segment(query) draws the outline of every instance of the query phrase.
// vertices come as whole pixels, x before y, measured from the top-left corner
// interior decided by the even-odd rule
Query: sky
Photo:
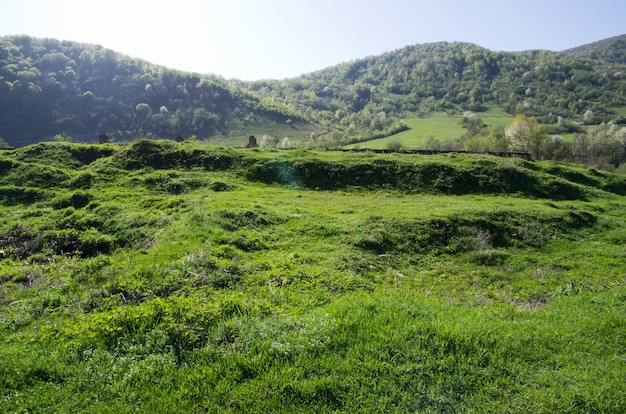
[[[535,49],[559,51],[626,33],[626,0],[476,0],[472,1],[452,0],[180,0],[161,1],[121,0],[0,0],[0,36],[19,34],[101,45],[114,51],[179,70],[246,80],[291,78],[345,62],[394,50],[410,45],[442,41],[474,43],[495,51],[517,51]]]

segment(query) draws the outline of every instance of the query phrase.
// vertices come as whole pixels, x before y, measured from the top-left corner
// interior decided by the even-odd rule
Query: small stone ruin
[[[247,148],[257,148],[258,146],[257,140],[255,136],[251,135],[249,138],[248,144],[244,147]]]

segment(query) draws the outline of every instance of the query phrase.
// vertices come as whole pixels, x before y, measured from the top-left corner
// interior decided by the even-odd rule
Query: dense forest
[[[568,124],[571,130],[576,122],[599,123],[617,119],[614,108],[626,107],[626,35],[563,52],[542,51],[538,50],[512,53],[494,52],[472,44],[444,42],[410,46],[391,52],[343,64],[286,81],[260,81],[244,85],[265,97],[291,106],[330,125],[344,142],[350,134],[359,138],[387,128],[407,113],[427,114],[436,111],[482,111],[488,105],[497,105],[509,113],[536,117],[544,124]]]
[[[340,65],[290,81],[282,88],[269,84],[269,89],[293,104],[334,111],[341,110],[357,112],[367,108],[372,112],[385,111],[393,113],[458,109],[481,110],[483,105],[494,103],[513,113],[542,116],[550,114],[582,118],[585,111],[590,109],[600,116],[611,116],[610,108],[626,105],[624,69],[625,69],[626,36],[607,43],[601,43],[597,46],[569,52],[532,51],[515,53],[493,52],[472,44],[460,43],[439,43],[411,46],[389,53]],[[252,84],[252,89],[263,91],[261,82]],[[307,101],[314,94],[318,97]]]
[[[140,136],[174,137],[178,135],[207,137],[226,132],[257,117],[280,122],[303,120],[303,116],[285,106],[263,101],[260,97],[218,77],[186,73],[161,67],[96,46],[47,39],[43,40],[21,36],[0,38],[0,135],[9,145],[18,146],[49,139],[58,134],[80,141],[93,141],[101,134],[107,134],[122,140]]]
[[[536,50],[523,52],[495,52],[472,44],[443,42],[410,46],[394,51],[349,62],[291,79],[248,82],[224,79],[217,76],[186,73],[158,66],[96,46],[63,41],[18,36],[0,38],[0,137],[11,146],[20,146],[58,136],[92,143],[99,134],[106,133],[121,141],[144,136],[172,138],[178,135],[194,136],[207,141],[216,136],[243,136],[255,125],[288,125],[301,132],[310,146],[336,146],[385,136],[406,129],[403,118],[440,111],[461,114],[465,111],[480,112],[492,104],[511,114],[531,117],[543,125],[550,125],[553,133],[579,133],[579,124],[623,123],[621,108],[626,108],[626,35],[561,52]]]

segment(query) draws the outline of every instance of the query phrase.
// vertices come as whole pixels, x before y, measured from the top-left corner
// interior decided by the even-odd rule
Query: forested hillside
[[[257,81],[246,86],[268,98],[290,105],[308,114],[316,112],[320,120],[335,130],[336,140],[346,142],[355,137],[369,136],[392,127],[398,118],[408,113],[426,114],[436,111],[462,112],[468,110],[479,112],[489,105],[496,105],[513,115],[521,114],[537,117],[542,123],[557,124],[562,116],[561,125],[579,122],[598,123],[622,118],[614,109],[626,107],[626,35],[565,52],[542,51],[538,50],[512,53],[491,51],[473,44],[444,42],[410,46],[395,51],[342,64],[286,81]]]
[[[178,135],[209,137],[257,123],[282,123],[303,121],[303,117],[287,107],[264,101],[257,96],[218,77],[186,73],[161,67],[96,46],[48,39],[43,40],[21,36],[0,38],[0,135],[9,145],[18,146],[49,139],[58,134],[80,141],[95,141],[99,134],[107,134],[118,139],[127,139],[140,136],[153,136],[174,138]]]
[[[240,138],[249,132],[286,135],[309,146],[337,146],[389,135],[407,128],[404,118],[440,111],[461,114],[465,111],[479,112],[490,106],[497,106],[509,114],[535,117],[543,125],[552,125],[554,132],[577,132],[579,123],[592,124],[622,120],[626,106],[626,35],[562,52],[545,51],[495,52],[472,44],[443,42],[410,46],[394,51],[345,63],[292,79],[248,82],[224,79],[216,76],[185,73],[161,67],[96,46],[48,39],[44,40],[21,36],[0,38],[0,136],[13,147],[48,139],[60,134],[78,141],[93,141],[99,134],[106,133],[121,141],[147,136],[171,138],[180,135],[210,139],[217,136],[237,138],[229,143],[242,144]]]

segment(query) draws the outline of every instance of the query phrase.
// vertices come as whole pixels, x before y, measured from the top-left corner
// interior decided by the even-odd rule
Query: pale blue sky
[[[527,0],[519,1],[497,0],[472,1],[450,0],[415,1],[401,0],[177,0],[163,1],[123,0],[0,0],[0,35],[20,34],[98,44],[122,53],[181,70],[215,74],[229,78],[249,80],[293,77],[347,61],[394,50],[408,45],[441,41],[461,41],[474,43],[492,50],[515,51],[533,49],[563,50],[609,37],[626,34],[626,0]]]

